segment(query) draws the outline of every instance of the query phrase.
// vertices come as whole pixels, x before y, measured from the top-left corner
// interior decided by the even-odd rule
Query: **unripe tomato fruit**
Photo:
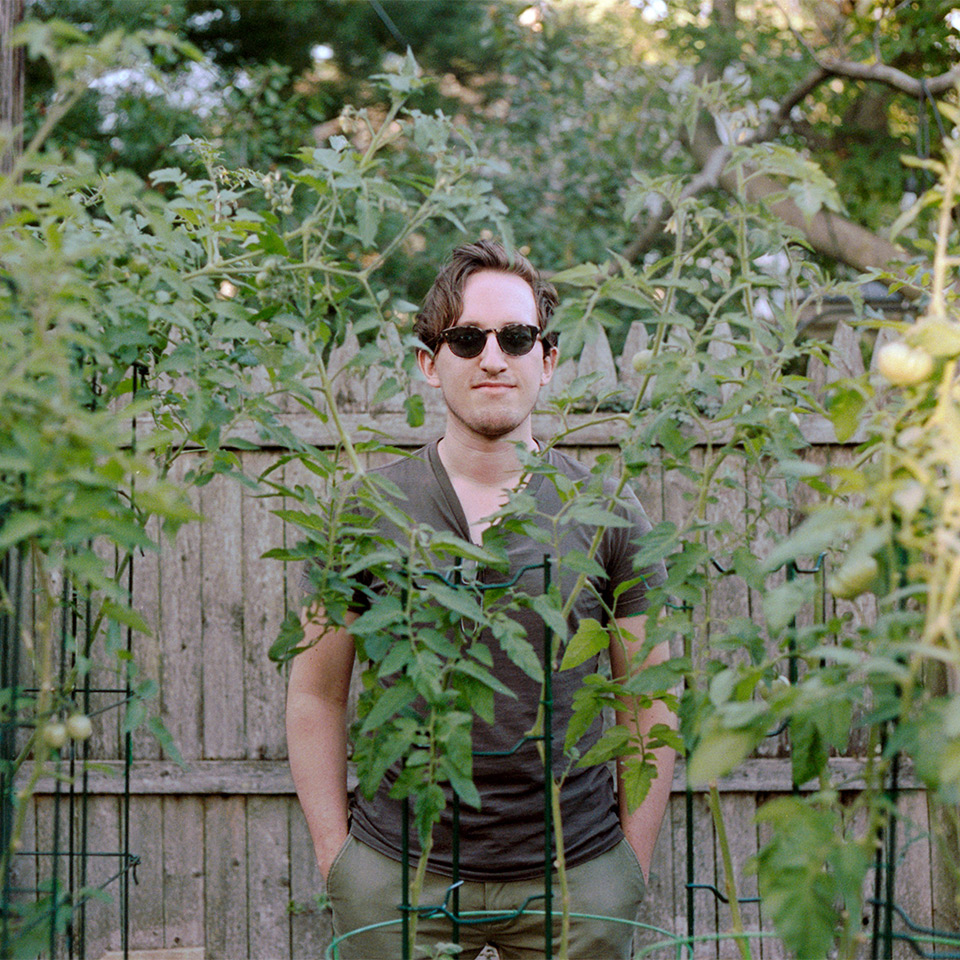
[[[52,721],[45,724],[42,730],[42,737],[45,743],[50,747],[58,750],[66,743],[67,737],[67,729],[64,723],[56,721]]]
[[[854,599],[868,588],[878,573],[878,565],[876,559],[871,556],[867,556],[848,560],[835,572],[828,578],[827,587],[830,593],[841,599]]]
[[[882,347],[877,358],[877,366],[882,375],[892,384],[900,386],[910,386],[918,384],[927,379],[933,370],[933,359],[925,350],[911,347],[901,342],[893,342]]]
[[[642,373],[649,367],[654,355],[652,350],[648,349],[643,349],[636,352],[633,356],[631,363],[635,372]]]
[[[70,737],[75,740],[82,741],[88,739],[92,734],[92,724],[89,717],[80,713],[71,715],[67,720],[66,725],[67,731]]]

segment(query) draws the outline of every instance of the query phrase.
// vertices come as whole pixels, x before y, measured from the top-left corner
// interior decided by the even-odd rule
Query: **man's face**
[[[468,434],[488,439],[526,439],[530,431],[530,417],[541,388],[550,381],[556,362],[556,350],[538,340],[528,354],[518,357],[504,353],[494,335],[489,335],[480,354],[472,359],[454,356],[448,344],[443,342],[433,357],[421,350],[418,360],[428,383],[440,389],[448,410],[448,426],[463,428]],[[486,330],[498,330],[508,324],[525,324],[538,328],[536,305],[533,292],[528,283],[515,275],[492,271],[481,271],[470,276],[464,286],[462,313],[456,325],[470,325]]]

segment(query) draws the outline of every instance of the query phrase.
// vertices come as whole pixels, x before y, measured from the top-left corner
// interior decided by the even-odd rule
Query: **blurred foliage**
[[[427,114],[439,109],[466,128],[490,163],[497,191],[512,211],[516,243],[530,247],[536,261],[556,270],[624,248],[660,200],[654,190],[624,218],[624,200],[632,172],[650,178],[697,173],[682,143],[700,109],[708,106],[732,136],[757,128],[822,57],[888,64],[914,77],[934,77],[952,67],[959,41],[946,0],[863,0],[845,5],[799,0],[790,7],[791,20],[773,0],[748,0],[711,6],[692,0],[660,4],[606,0],[486,3],[481,0],[290,0],[281,4],[234,0],[146,0],[138,5],[105,0],[32,0],[27,13],[43,20],[60,16],[94,38],[118,27],[168,29],[198,48],[199,60],[188,65],[159,51],[153,58],[157,79],[146,84],[129,71],[91,89],[56,137],[90,151],[104,167],[129,167],[140,175],[185,159],[171,144],[181,135],[204,136],[220,148],[226,164],[264,169],[287,161],[301,145],[347,131],[339,116],[347,103],[383,114],[384,94],[367,78],[411,49],[430,83],[418,90],[414,105]],[[932,106],[874,83],[836,78],[820,84],[796,106],[774,142],[799,151],[836,182],[846,215],[877,231],[896,217],[904,194],[919,193],[926,181],[901,165],[900,154],[938,153],[939,130]],[[48,79],[41,62],[30,65],[27,127],[38,123],[48,98]],[[423,293],[429,274],[415,258],[393,277],[414,301]],[[417,245],[436,263],[455,239],[445,230],[427,233]],[[693,97],[694,74],[716,78]],[[717,21],[728,6],[738,14],[726,27]],[[923,237],[922,222],[903,242]]]

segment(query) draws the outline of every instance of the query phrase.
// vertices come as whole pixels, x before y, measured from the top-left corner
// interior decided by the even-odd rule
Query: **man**
[[[557,516],[562,504],[555,484],[541,474],[524,473],[517,446],[538,452],[530,418],[541,388],[550,382],[558,360],[555,338],[544,330],[558,299],[526,259],[488,240],[457,248],[429,291],[415,329],[423,344],[417,359],[427,383],[440,391],[447,410],[444,437],[380,472],[410,497],[402,506],[414,519],[480,544],[487,528],[518,487],[535,499],[538,515]],[[357,797],[350,811],[347,799],[345,713],[355,648],[348,629],[324,629],[322,613],[311,607],[304,613],[305,649],[294,660],[289,683],[287,722],[291,769],[332,903],[335,935],[397,917],[400,892],[400,804],[389,796],[391,775],[373,798]],[[658,774],[644,803],[631,813],[605,765],[570,769],[560,797],[572,911],[634,921],[671,786],[673,755],[664,748],[657,751]],[[479,811],[464,806],[461,816],[460,912],[516,909],[543,890],[543,768],[534,745],[508,758],[474,758],[474,779],[482,800]],[[603,620],[610,609],[624,642],[609,645],[613,676],[624,678],[643,643],[646,588],[664,581],[663,565],[636,574],[633,563],[637,542],[651,527],[635,497],[627,493],[614,508],[631,522],[606,529],[595,555],[606,575],[578,594],[570,614],[571,633],[585,616]],[[519,695],[515,700],[497,697],[495,725],[474,720],[474,751],[506,748],[531,726],[539,705],[539,687],[493,645],[493,673]],[[543,916],[527,915],[485,926],[461,926],[460,941],[471,956],[486,942],[498,947],[502,960],[543,956]],[[633,929],[626,923],[573,920],[569,956],[597,960],[629,956]],[[449,817],[439,823],[420,904],[442,903],[452,875]],[[398,923],[344,940],[340,956],[385,959],[402,956]],[[596,670],[596,657],[577,670],[558,672],[554,691],[557,738],[562,743],[573,695],[583,676]],[[543,556],[543,543],[509,533],[505,538],[512,571]],[[590,472],[553,449],[541,455],[551,467],[574,483],[586,483]],[[587,550],[597,528],[575,524],[564,532],[559,555]],[[418,941],[427,944],[450,939],[449,919],[419,920]],[[543,624],[526,609],[514,615],[542,652]],[[640,733],[672,718],[661,703],[639,716]],[[636,711],[618,711],[618,722],[636,726]],[[584,750],[600,736],[598,723],[580,742]],[[663,661],[669,652],[657,647],[643,666]],[[568,597],[573,583],[561,574],[561,593]]]

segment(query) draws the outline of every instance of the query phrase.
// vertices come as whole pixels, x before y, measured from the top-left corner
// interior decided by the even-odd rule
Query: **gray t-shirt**
[[[465,804],[460,808],[460,876],[465,880],[506,881],[542,876],[544,860],[544,768],[535,744],[529,742],[507,756],[476,756],[477,752],[511,751],[534,724],[541,694],[541,686],[515,665],[489,636],[485,641],[493,657],[492,673],[517,695],[516,699],[496,694],[494,726],[476,716],[473,726],[474,759],[473,776],[482,801],[479,811]],[[593,589],[580,590],[568,621],[570,637],[584,618],[607,621],[604,604],[618,617],[637,615],[647,608],[646,589],[661,584],[667,576],[662,564],[637,572],[633,563],[641,539],[652,527],[633,491],[625,488],[613,509],[632,523],[627,527],[606,527],[596,557],[606,576],[592,579]],[[566,863],[572,867],[610,850],[622,838],[611,772],[607,764],[569,770],[561,795]],[[414,454],[376,470],[408,496],[397,505],[414,521],[470,539],[464,511],[441,462],[435,441]],[[369,846],[398,861],[402,856],[400,802],[388,796],[400,768],[391,767],[371,800],[359,794],[353,803],[351,833]],[[563,743],[572,708],[573,696],[586,675],[597,671],[597,656],[578,668],[554,673],[553,768],[557,774],[570,763],[563,755]],[[506,533],[503,540],[512,574],[527,565],[541,564],[552,547],[515,533]],[[442,875],[452,876],[452,810],[449,802],[435,831],[429,869]],[[535,499],[538,516],[555,517],[563,506],[554,480],[534,472],[524,490]],[[597,527],[582,523],[561,528],[560,555],[588,551]],[[546,463],[571,481],[588,483],[592,476],[583,465],[552,448],[545,453]],[[526,629],[526,636],[542,659],[544,644],[544,621],[526,607],[511,614]],[[531,597],[543,592],[542,568],[523,573],[517,587]],[[582,756],[598,739],[602,726],[599,717],[577,746]],[[578,576],[572,570],[561,570],[561,595],[568,597]],[[480,569],[476,575],[483,582],[504,582],[504,571]],[[382,534],[395,540],[398,530],[382,517],[377,523]],[[410,857],[419,856],[416,828],[410,822]],[[641,575],[645,578],[614,598],[614,588]]]

